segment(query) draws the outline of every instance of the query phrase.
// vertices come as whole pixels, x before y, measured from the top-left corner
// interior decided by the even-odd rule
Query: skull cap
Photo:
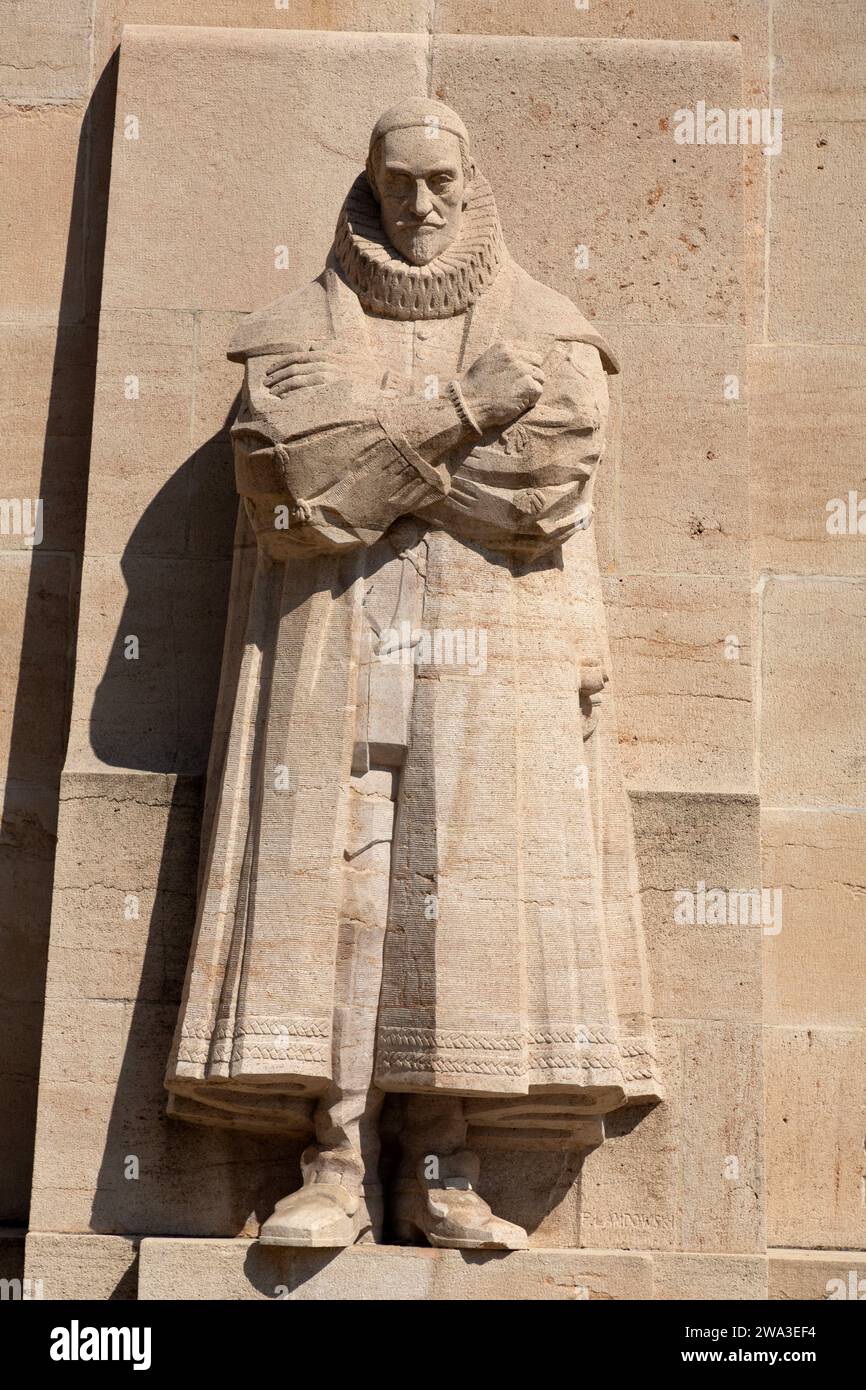
[[[468,148],[469,137],[466,127],[456,112],[441,102],[429,98],[417,97],[407,99],[386,111],[377,120],[372,130],[369,149],[371,154],[384,135],[391,131],[420,127],[432,127],[455,134]]]

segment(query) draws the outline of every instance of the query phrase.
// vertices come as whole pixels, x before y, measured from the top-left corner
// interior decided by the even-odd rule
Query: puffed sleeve
[[[435,447],[423,454],[416,445],[453,432],[455,416],[450,402],[427,402],[413,406],[411,419],[381,392],[346,380],[293,391],[279,398],[264,386],[264,376],[275,357],[259,356],[248,359],[241,408],[232,430],[236,481],[260,544],[276,559],[311,551],[339,550],[373,543],[398,518],[445,496],[451,483],[447,470],[436,462]]]
[[[491,441],[480,442],[453,470],[449,495],[423,505],[423,515],[495,548],[534,556],[560,544],[577,530],[587,528],[592,521],[591,482],[603,451],[608,415],[608,393],[606,377],[598,347],[582,341],[556,341],[545,359],[545,387],[536,405]]]

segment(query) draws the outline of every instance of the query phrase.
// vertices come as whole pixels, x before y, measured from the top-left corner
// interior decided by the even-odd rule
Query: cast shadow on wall
[[[91,1215],[92,1228],[99,1232],[231,1237],[253,1228],[297,1180],[297,1145],[276,1137],[188,1125],[167,1117],[163,1079],[179,1007],[194,925],[204,780],[219,681],[237,507],[229,429],[237,409],[237,397],[227,410],[224,426],[178,467],[140,516],[121,560],[127,596],[105,670],[94,697],[90,725],[90,742],[101,763],[124,769],[119,830],[128,845],[142,835],[141,882],[151,907],[147,921],[128,923],[129,932],[140,931],[141,972],[118,1076]],[[187,548],[182,554],[159,555],[159,536],[177,532],[178,517],[185,517]],[[147,826],[151,829],[160,850],[151,849]]]

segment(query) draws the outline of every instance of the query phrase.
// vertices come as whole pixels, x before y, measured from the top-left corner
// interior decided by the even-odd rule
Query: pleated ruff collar
[[[333,249],[345,279],[367,312],[401,320],[448,318],[466,311],[491,286],[507,256],[492,189],[482,176],[476,175],[458,236],[443,254],[422,267],[411,264],[390,245],[381,222],[379,208],[364,173],[354,183],[340,212]]]

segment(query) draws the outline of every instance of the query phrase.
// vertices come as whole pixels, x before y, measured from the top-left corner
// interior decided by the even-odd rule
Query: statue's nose
[[[414,194],[410,202],[412,213],[420,219],[425,217],[431,210],[433,206],[432,197],[425,181],[420,179],[416,181]]]

